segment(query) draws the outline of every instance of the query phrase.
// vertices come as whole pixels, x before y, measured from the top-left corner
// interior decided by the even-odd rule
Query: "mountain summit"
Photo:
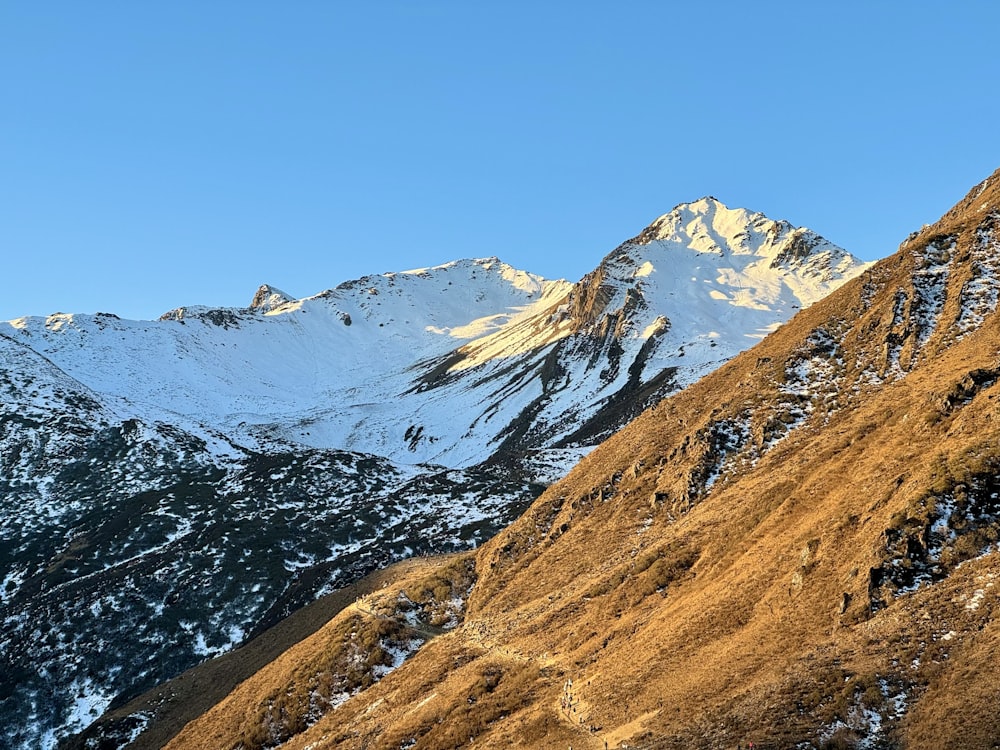
[[[710,195],[692,203],[680,204],[669,213],[661,216],[628,244],[637,245],[659,244],[661,249],[676,248],[681,250],[715,254],[722,257],[747,256],[770,259],[770,270],[781,268],[789,272],[789,278],[803,277],[807,280],[798,291],[800,298],[810,304],[831,291],[832,287],[857,273],[857,259],[808,229],[794,226],[785,221],[775,221],[761,214],[743,209],[731,209]]]
[[[281,306],[295,300],[291,296],[269,285],[265,284],[259,287],[250,304],[250,308],[265,313],[270,312]]]
[[[264,284],[247,308],[180,307],[156,321],[129,321],[105,314],[24,318],[0,324],[0,537],[17,542],[0,547],[0,665],[11,689],[0,697],[1,736],[12,747],[46,747],[95,721],[107,708],[205,659],[232,649],[317,597],[397,559],[479,546],[516,518],[541,491],[647,406],[703,377],[865,266],[812,233],[707,200],[681,207],[614,251],[580,282],[549,281],[491,258],[458,261],[404,272],[368,276],[299,300]]]

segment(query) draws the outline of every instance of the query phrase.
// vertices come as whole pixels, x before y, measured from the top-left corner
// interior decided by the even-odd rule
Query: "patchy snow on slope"
[[[899,288],[896,292],[885,347],[885,356],[879,372],[869,371],[863,376],[866,382],[877,383],[900,378],[910,369],[939,325],[955,248],[954,238],[944,238],[913,249],[914,267],[911,277],[911,289]],[[909,359],[903,360],[904,350],[909,346]]]
[[[398,640],[390,641],[384,640],[380,641],[381,647],[390,658],[390,663],[386,665],[376,665],[372,670],[374,677],[380,679],[398,668],[423,645],[424,640],[420,638],[412,638],[401,645]]]
[[[732,466],[735,459],[750,441],[751,433],[748,420],[722,420],[711,423],[705,431],[705,436],[709,441],[711,448],[709,460],[706,464],[701,491],[706,494],[711,490],[714,485]]]
[[[877,683],[881,698],[881,705],[873,706],[865,705],[863,694],[857,691],[844,720],[837,719],[821,729],[818,738],[821,746],[837,743],[838,739],[850,738],[850,746],[863,750],[876,750],[885,747],[893,727],[903,718],[908,707],[909,697],[904,686],[895,685],[886,678],[878,678]],[[804,742],[795,746],[802,749],[815,747],[811,742]]]
[[[115,696],[104,692],[97,688],[89,678],[76,680],[69,686],[68,692],[75,697],[68,717],[65,723],[43,741],[42,746],[45,750],[54,750],[58,744],[56,737],[64,733],[81,731],[91,724],[105,712]]]
[[[786,364],[784,381],[778,390],[788,398],[785,407],[794,412],[801,412],[801,419],[806,419],[822,406],[828,412],[837,408],[836,396],[840,392],[845,364],[841,351],[839,335],[820,327],[807,336],[805,348]]]
[[[996,574],[989,573],[984,575],[978,575],[975,580],[977,584],[981,583],[982,587],[974,589],[971,595],[966,598],[962,597],[965,602],[964,608],[968,611],[975,611],[979,609],[986,597],[987,592],[994,588],[996,583]]]
[[[918,262],[912,278],[914,293],[910,308],[910,318],[917,333],[917,349],[921,350],[937,327],[939,319],[944,303],[946,286],[951,269],[955,250],[955,242],[952,238],[946,243],[930,243],[920,252],[915,252]]]
[[[533,481],[543,485],[549,485],[566,475],[581,459],[592,451],[595,446],[585,446],[575,448],[545,449],[534,452],[528,456],[525,462],[525,467],[528,477]]]
[[[956,325],[958,339],[977,329],[989,314],[996,310],[1000,293],[1000,244],[996,232],[996,225],[1000,220],[1000,214],[991,214],[977,229],[977,238],[970,250],[973,277],[963,285],[960,294],[960,315]]]

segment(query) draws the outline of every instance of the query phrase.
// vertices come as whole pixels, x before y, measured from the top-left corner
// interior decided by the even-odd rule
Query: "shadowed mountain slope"
[[[317,643],[303,641],[177,735],[170,748],[221,747],[351,748],[541,747],[728,748],[753,740],[758,747],[991,748],[1000,734],[1000,688],[994,668],[1000,642],[996,580],[1000,574],[1000,325],[996,310],[1000,253],[1000,172],[979,185],[941,220],[906,239],[899,250],[715,372],[652,408],[594,451],[476,554],[473,585],[456,627],[432,640],[379,681],[329,702],[316,686],[330,674],[329,654],[345,653],[328,639],[325,663],[310,656]],[[391,603],[413,598],[386,592],[386,621],[401,622]],[[441,574],[461,585],[452,560]],[[292,696],[274,713],[278,694]]]

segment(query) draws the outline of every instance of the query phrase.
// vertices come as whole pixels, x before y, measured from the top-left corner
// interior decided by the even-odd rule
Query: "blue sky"
[[[490,255],[547,277],[578,279],[616,246],[676,204],[705,195],[807,226],[867,260],[891,254],[906,234],[934,220],[1000,164],[997,146],[1000,4],[989,2],[692,3],[470,2],[51,2],[6,1],[0,5],[0,264],[5,276],[0,319],[63,312],[113,312],[128,318],[152,318],[180,304],[246,305],[261,282],[304,297],[358,276]]]

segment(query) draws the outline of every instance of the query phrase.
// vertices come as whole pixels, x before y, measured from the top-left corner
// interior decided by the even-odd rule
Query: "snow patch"
[[[995,311],[1000,297],[1000,241],[997,237],[996,226],[1000,219],[1000,214],[992,214],[977,228],[976,239],[970,250],[970,262],[973,276],[963,286],[960,293],[960,314],[955,326],[959,340],[979,328],[987,316]]]

